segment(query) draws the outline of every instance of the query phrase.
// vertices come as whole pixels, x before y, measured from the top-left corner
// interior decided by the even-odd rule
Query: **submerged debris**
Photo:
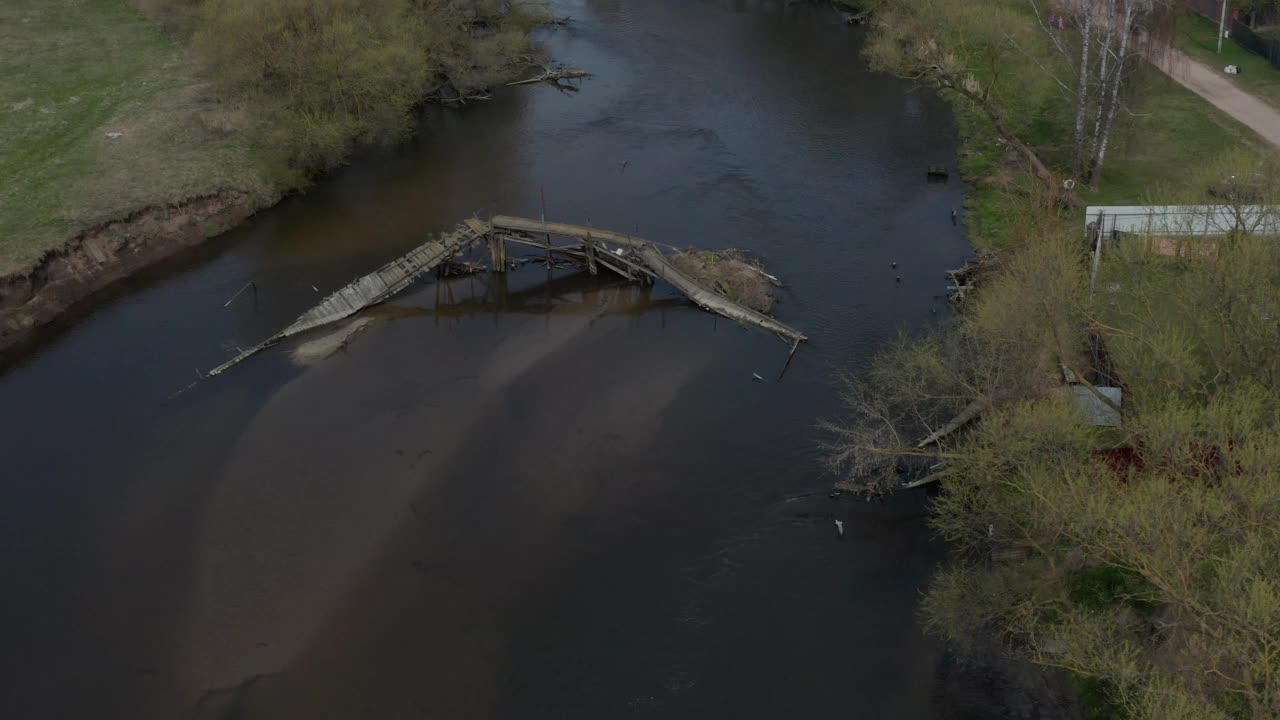
[[[967,293],[975,287],[978,282],[991,272],[1000,268],[1004,256],[998,251],[981,254],[975,259],[968,262],[961,268],[947,271],[946,276],[954,283],[947,288],[948,292],[948,299],[954,304],[959,305],[965,301]]]
[[[251,348],[239,348],[238,355],[207,373],[214,377],[287,337],[344,320],[399,293],[429,271],[439,269],[442,275],[474,273],[484,269],[479,263],[463,261],[459,258],[480,244],[488,244],[495,272],[508,270],[506,247],[508,243],[531,246],[542,251],[549,266],[563,261],[568,268],[585,266],[594,274],[601,266],[633,281],[649,282],[662,278],[705,310],[773,332],[793,346],[783,373],[806,335],[765,314],[773,304],[767,285],[781,283],[740,252],[728,251],[717,253],[691,251],[685,254],[686,269],[679,267],[649,242],[632,236],[589,227],[497,215],[488,223],[473,218],[465,221],[452,232],[429,241],[333,293],[285,329]],[[351,336],[345,335],[305,350],[297,359],[301,362],[340,349]],[[572,244],[553,244],[552,234],[573,239]]]
[[[571,81],[591,77],[590,73],[581,69],[560,65],[550,67],[536,63],[530,63],[531,67],[536,67],[541,70],[540,74],[532,77],[507,83],[508,86],[513,86],[545,82],[554,86],[563,91],[578,91],[577,87],[571,84]]]
[[[777,278],[765,272],[757,261],[742,251],[734,250],[712,251],[692,248],[671,257],[669,261],[681,271],[737,303],[764,314],[771,313],[774,301],[770,285],[781,285]]]
[[[296,347],[290,355],[294,363],[300,365],[308,365],[325,359],[344,349],[354,338],[358,334],[374,322],[374,318],[368,317],[360,317],[347,321],[346,324],[330,332],[303,342]]]

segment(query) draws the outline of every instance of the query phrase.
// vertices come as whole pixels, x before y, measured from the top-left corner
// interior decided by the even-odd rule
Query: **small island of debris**
[[[743,251],[732,249],[714,251],[690,248],[685,251],[671,257],[670,261],[676,268],[734,302],[766,315],[771,313],[774,302],[771,286],[781,286],[781,281],[764,271],[759,261]]]

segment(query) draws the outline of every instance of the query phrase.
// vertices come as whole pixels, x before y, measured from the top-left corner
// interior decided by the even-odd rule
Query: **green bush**
[[[299,184],[305,177],[341,164],[354,144],[384,142],[400,138],[410,129],[410,110],[420,101],[430,73],[425,52],[420,48],[406,0],[209,0],[202,5],[195,40],[195,49],[217,76],[231,102],[244,102],[254,109],[270,177],[289,185]]]
[[[1135,573],[1113,566],[1102,566],[1083,569],[1071,574],[1068,580],[1069,588],[1069,596],[1074,603],[1089,610],[1103,610],[1127,601],[1134,588],[1141,582]]]
[[[355,146],[401,140],[412,128],[412,111],[435,88],[448,81],[464,92],[474,92],[510,75],[515,59],[528,51],[528,28],[546,16],[538,5],[512,5],[496,0],[205,0],[199,3],[193,39],[195,51],[220,88],[223,103],[250,110],[266,175],[285,187],[302,185],[309,177],[341,164]],[[155,14],[178,18],[187,17],[194,0],[139,0]]]

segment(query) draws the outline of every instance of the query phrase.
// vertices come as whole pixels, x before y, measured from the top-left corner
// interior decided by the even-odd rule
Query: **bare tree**
[[[904,338],[877,358],[870,371],[857,379],[846,380],[842,395],[848,415],[824,426],[828,433],[827,456],[831,468],[872,491],[899,488],[901,469],[919,471],[943,461],[949,468],[954,447],[984,414],[1041,397],[1061,385],[1061,366],[1083,370],[1085,320],[1080,312],[1084,289],[1083,266],[1079,263],[1078,240],[1060,232],[1052,214],[1047,225],[1027,228],[1028,242],[991,268],[984,291],[972,301],[956,324],[924,338]],[[943,468],[933,468],[929,474],[950,472]]]
[[[1064,21],[1050,22],[1040,6],[1041,0],[1027,0],[1051,46],[1071,72],[1075,85],[1072,91],[1074,102],[1074,141],[1076,170],[1083,179],[1096,185],[1105,162],[1115,118],[1124,100],[1128,80],[1140,55],[1135,38],[1146,34],[1152,26],[1152,19],[1171,6],[1169,0],[1069,0],[1060,9]],[[1086,120],[1091,108],[1093,112],[1093,128],[1086,134]]]
[[[1156,6],[1156,0],[1111,0],[1107,38],[1113,43],[1118,35],[1118,46],[1113,56],[1110,48],[1106,49],[1106,57],[1114,57],[1114,68],[1111,74],[1101,74],[1101,88],[1106,97],[1099,99],[1100,106],[1104,101],[1106,105],[1105,119],[1100,127],[1095,127],[1096,147],[1091,148],[1091,160],[1084,177],[1095,187],[1103,167],[1114,121],[1120,103],[1122,88],[1128,77],[1130,61],[1137,55],[1130,55],[1130,42],[1135,33],[1141,32],[1143,21],[1150,17]]]
[[[1070,14],[1070,27],[1079,29],[1078,52],[1072,45],[1071,37],[1064,30],[1067,26],[1065,15],[1059,24],[1054,22],[1054,16],[1042,12],[1038,0],[1027,0],[1042,30],[1057,53],[1071,70],[1075,87],[1073,92],[1075,100],[1074,145],[1077,171],[1082,171],[1085,166],[1085,129],[1088,110],[1092,103],[1095,85],[1091,76],[1090,57],[1093,50],[1096,8],[1104,0],[1077,0],[1066,7],[1065,12]],[[1100,63],[1106,63],[1105,47],[1099,58]],[[1099,46],[1105,46],[1106,42],[1099,42]],[[1105,68],[1099,73],[1105,76]]]

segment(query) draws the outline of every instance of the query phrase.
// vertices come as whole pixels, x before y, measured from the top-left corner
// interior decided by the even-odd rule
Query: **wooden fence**
[[[1261,56],[1277,67],[1280,67],[1280,40],[1266,37],[1257,33],[1246,24],[1244,16],[1237,10],[1231,10],[1229,5],[1228,31],[1231,39],[1241,46]],[[1187,7],[1216,25],[1221,21],[1222,4],[1225,0],[1186,0]],[[1260,13],[1263,22],[1280,22],[1280,18],[1274,13]]]

